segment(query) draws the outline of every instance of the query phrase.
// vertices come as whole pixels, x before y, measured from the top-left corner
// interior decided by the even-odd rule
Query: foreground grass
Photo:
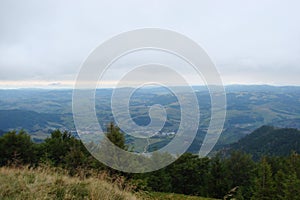
[[[200,197],[196,196],[191,196],[179,194],[169,193],[165,193],[153,192],[155,193],[150,193],[148,196],[149,199],[158,200],[216,200],[216,199]]]
[[[12,168],[2,167],[0,170],[0,199],[23,199],[68,199],[73,200],[77,199],[108,200],[133,200],[140,199],[128,191],[131,189],[122,189],[119,185],[118,181],[112,182],[107,181],[105,177],[101,176],[82,179],[78,177],[68,177],[65,173],[45,168],[32,169],[24,168]]]
[[[67,175],[67,173],[62,170],[45,167],[41,167],[34,169],[26,167],[19,168],[7,167],[0,167],[0,200],[30,200],[34,199],[39,200],[56,199],[61,200],[65,199],[70,200],[84,199],[99,200],[164,200],[213,200],[209,198],[196,197],[178,194],[150,192],[152,193],[144,192],[136,193],[134,194],[130,192],[133,189],[129,186],[124,188],[124,180],[120,179],[121,180],[116,179],[114,182],[110,181],[108,177],[105,173],[99,174],[93,174],[90,178],[71,177]]]

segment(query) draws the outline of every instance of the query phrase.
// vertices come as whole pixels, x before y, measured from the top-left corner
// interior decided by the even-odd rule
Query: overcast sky
[[[134,29],[148,27],[164,28],[176,31],[189,37],[203,47],[216,65],[224,84],[264,84],[287,85],[300,85],[300,1],[284,0],[250,0],[246,1],[236,0],[191,0],[187,1],[171,0],[120,0],[98,1],[28,0],[0,0],[0,88],[19,87],[72,87],[81,64],[93,49],[104,41],[117,34]]]

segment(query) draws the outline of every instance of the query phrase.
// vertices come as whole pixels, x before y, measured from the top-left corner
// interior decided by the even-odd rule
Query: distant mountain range
[[[0,110],[1,128],[1,129],[5,130],[16,129],[22,129],[29,130],[34,132],[37,131],[42,130],[48,127],[59,128],[63,127],[62,126],[63,121],[61,119],[61,115],[59,114],[43,113],[39,113],[34,111],[20,110]]]
[[[68,114],[39,113],[34,111],[22,110],[0,110],[0,123],[1,129],[6,131],[11,130],[18,130],[23,129],[27,131],[31,134],[34,140],[41,140],[45,138],[49,134],[51,130],[58,129],[66,129],[64,125],[66,123],[62,120]]]
[[[300,129],[300,87],[278,87],[263,85],[259,86],[253,85],[247,86],[234,85],[226,87],[227,103],[227,114],[225,126],[216,148],[219,149],[225,146],[236,142],[258,128],[264,125],[271,125],[283,128],[296,128]],[[73,133],[76,134],[72,113],[72,90],[19,89],[15,90],[0,90],[0,130],[6,131],[14,129],[24,129],[34,137],[39,140],[49,136],[49,131],[57,128],[69,130]],[[140,125],[147,125],[150,121],[148,113],[149,106],[156,104],[160,104],[164,106],[167,112],[167,121],[162,131],[166,133],[171,132],[176,132],[179,126],[180,120],[180,108],[176,96],[167,89],[160,87],[138,89],[132,96],[130,100],[130,113],[134,121]],[[191,152],[198,152],[206,132],[207,127],[210,121],[210,96],[206,87],[202,86],[195,86],[194,89],[198,98],[201,115],[198,133],[194,142],[190,149]],[[99,122],[104,130],[107,124],[114,120],[111,109],[111,101],[112,89],[98,89],[96,92],[96,110]],[[153,150],[165,145],[173,138],[171,134],[164,137],[153,136],[149,145],[147,140],[140,139],[136,140],[130,136],[126,137],[129,145],[134,146],[135,151],[143,151],[148,144],[148,150]]]

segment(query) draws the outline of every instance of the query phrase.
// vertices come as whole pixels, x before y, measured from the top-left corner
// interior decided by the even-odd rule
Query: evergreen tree
[[[276,199],[279,200],[285,200],[286,198],[286,193],[287,181],[287,177],[286,173],[282,172],[284,171],[280,169],[276,174],[274,178],[275,180],[275,187]]]
[[[170,174],[172,178],[172,184],[173,192],[177,193],[188,194],[193,194],[195,195],[200,193],[200,188],[203,183],[200,181],[204,180],[200,178],[204,174],[201,174],[201,170],[199,169],[200,165],[200,160],[198,156],[199,155],[194,155],[190,153],[185,153],[169,167]]]
[[[259,199],[260,200],[272,200],[276,199],[275,194],[275,185],[273,180],[271,167],[268,163],[266,159],[267,158],[262,158],[258,168],[258,175],[255,181],[254,189],[254,193],[252,198],[251,199],[255,200]]]
[[[212,159],[210,163],[210,173],[209,186],[208,190],[210,195],[213,197],[218,198],[222,198],[225,194],[226,196],[227,192],[232,188],[230,188],[230,184],[228,176],[229,173],[228,172],[225,163],[220,157],[220,155],[218,155],[213,158]]]
[[[289,165],[289,169],[296,173],[297,178],[300,179],[300,155],[294,151],[293,151],[289,157],[288,161]]]
[[[284,190],[285,198],[287,200],[300,200],[300,181],[297,177],[296,173],[294,172],[293,172],[289,174],[287,179],[286,186]]]
[[[32,142],[30,137],[24,130],[20,130],[18,134],[16,131],[11,131],[3,135],[0,139],[0,165],[2,166],[8,164],[31,164],[35,163],[37,158],[36,153],[36,145]]]
[[[68,132],[67,131],[61,132],[60,130],[56,130],[51,133],[51,138],[45,139],[45,141],[41,146],[40,150],[41,148],[43,155],[41,159],[53,165],[54,166],[58,166],[63,167],[69,169],[71,173],[74,173],[77,168],[83,168],[87,167],[88,163],[88,158],[91,156],[84,146],[81,141],[77,139]]]
[[[108,127],[107,130],[106,137],[114,144],[120,148],[124,150],[127,150],[127,147],[125,143],[125,138],[124,134],[121,133],[119,127],[118,127],[113,124],[113,122],[111,122]]]
[[[253,178],[255,174],[254,175],[255,164],[251,157],[251,155],[247,154],[237,151],[233,151],[230,156],[225,162],[231,186],[229,187],[233,188],[237,186],[240,187],[238,191],[240,196],[242,195],[245,199],[250,199],[250,198],[252,194],[252,190],[251,188],[253,184]]]

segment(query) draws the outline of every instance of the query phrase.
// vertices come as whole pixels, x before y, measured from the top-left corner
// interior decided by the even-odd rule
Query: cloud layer
[[[281,1],[277,0],[256,0],[248,1],[230,0],[226,1],[208,0],[177,1],[171,0],[161,1],[157,0],[149,1],[144,0],[110,1],[71,1],[47,0],[43,1],[29,0],[22,1],[12,0],[1,0],[0,5],[0,87],[23,83],[25,87],[36,86],[41,81],[43,87],[48,86],[55,87],[72,86],[81,64],[91,51],[105,40],[121,32],[144,27],[154,27],[170,29],[186,35],[197,42],[204,48],[215,63],[223,79],[226,84],[236,83],[255,84],[300,85],[300,31],[300,2],[296,0]]]

